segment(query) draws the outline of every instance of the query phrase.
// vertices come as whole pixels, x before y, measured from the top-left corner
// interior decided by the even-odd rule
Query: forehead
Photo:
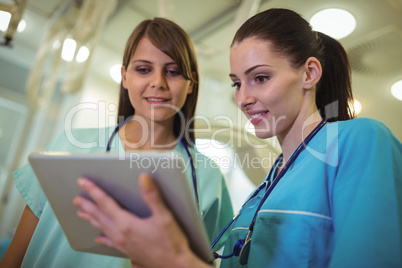
[[[133,61],[134,60],[139,59],[146,59],[152,61],[174,62],[171,57],[170,57],[152,44],[148,37],[144,36],[140,40],[132,56]]]
[[[269,55],[276,54],[272,51],[271,47],[271,43],[268,41],[255,38],[247,38],[239,42],[234,43],[232,47],[231,46],[230,57],[231,59],[235,59],[240,58],[247,59],[257,57],[257,58],[261,56],[262,55]]]
[[[272,49],[272,44],[268,41],[255,38],[247,38],[239,42],[234,43],[231,48],[230,55],[230,59],[231,71],[235,73],[251,67],[255,65],[272,65],[272,66],[284,64],[288,62],[286,58],[278,53]]]

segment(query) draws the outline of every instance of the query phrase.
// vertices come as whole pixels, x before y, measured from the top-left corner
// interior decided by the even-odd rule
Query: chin
[[[260,139],[266,139],[271,138],[276,135],[274,135],[274,134],[268,131],[267,131],[264,129],[261,130],[255,129],[255,136],[259,138]]]

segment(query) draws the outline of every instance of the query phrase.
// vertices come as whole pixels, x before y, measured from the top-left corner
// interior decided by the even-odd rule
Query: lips
[[[171,99],[156,97],[145,97],[145,99],[148,103],[153,104],[163,104],[169,101]]]
[[[269,111],[248,111],[247,114],[249,115],[250,121],[253,125],[257,124],[267,115]]]

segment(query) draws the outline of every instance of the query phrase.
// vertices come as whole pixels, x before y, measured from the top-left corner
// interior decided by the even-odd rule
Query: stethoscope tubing
[[[276,170],[276,166],[283,160],[283,153],[278,157],[269,172],[264,181],[253,193],[242,206],[239,211],[228,224],[213,243],[210,248],[211,251],[213,248],[226,231],[241,214],[241,209],[252,199],[258,195],[260,191],[264,188],[266,189],[264,194],[255,213],[254,214],[253,219],[249,227],[249,230],[244,240],[248,237],[251,237],[258,213],[266,200],[280,180],[285,174],[289,168],[294,162],[298,156],[311,140],[326,123],[327,121],[326,116],[322,120],[306,138],[299,145],[289,159],[284,167],[277,176],[272,182],[272,184],[270,180],[272,176],[273,171]],[[226,259],[236,254],[232,253],[226,256],[215,254],[216,258]]]

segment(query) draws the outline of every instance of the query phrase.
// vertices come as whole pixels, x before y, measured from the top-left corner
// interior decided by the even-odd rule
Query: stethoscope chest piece
[[[242,248],[239,255],[239,261],[240,265],[246,265],[248,261],[249,254],[251,245],[251,238],[248,237],[245,242],[245,243]]]

